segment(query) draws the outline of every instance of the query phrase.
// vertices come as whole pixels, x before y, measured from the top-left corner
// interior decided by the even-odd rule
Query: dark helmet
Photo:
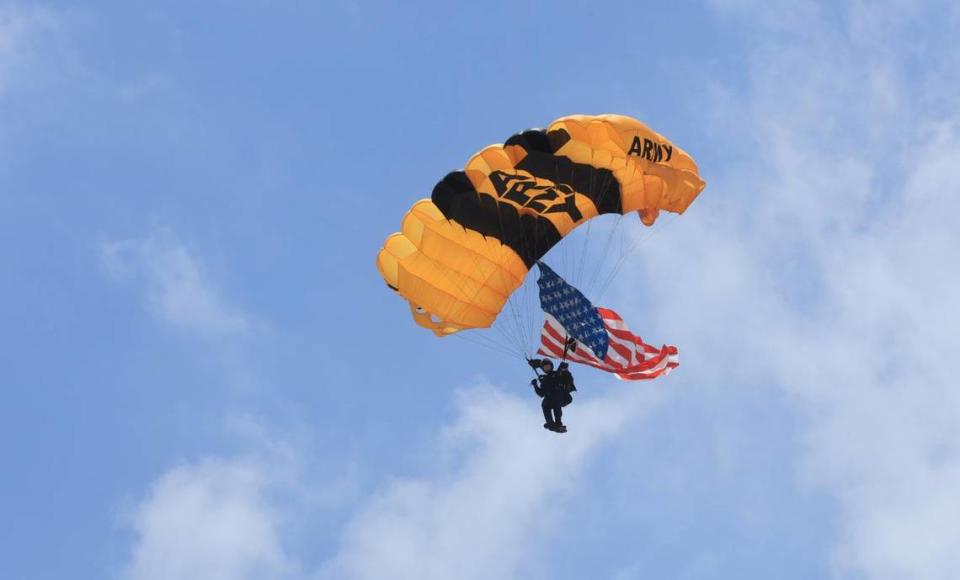
[[[553,362],[549,359],[543,359],[541,363],[541,368],[547,371],[548,372],[554,368]]]

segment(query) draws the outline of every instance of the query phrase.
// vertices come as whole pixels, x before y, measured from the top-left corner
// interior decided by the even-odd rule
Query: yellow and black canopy
[[[389,236],[378,256],[377,266],[387,284],[409,302],[415,321],[441,337],[468,328],[489,327],[534,263],[577,226],[600,214],[637,212],[644,225],[653,225],[661,210],[683,214],[705,185],[691,156],[634,118],[618,115],[574,115],[555,120],[546,130],[529,130],[515,135],[502,144],[488,146],[473,156],[462,171],[451,172],[435,185],[430,199],[416,202],[403,219],[401,231]]]

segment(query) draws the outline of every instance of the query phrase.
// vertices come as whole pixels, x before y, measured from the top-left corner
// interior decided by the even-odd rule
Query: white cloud
[[[958,46],[921,45],[935,40],[917,39],[907,25],[922,18],[907,4],[861,6],[856,3],[834,21],[815,9],[804,15],[803,25],[791,26],[792,12],[777,4],[764,10],[746,95],[712,104],[715,119],[730,118],[726,138],[731,146],[745,145],[750,152],[748,163],[732,162],[725,174],[708,176],[708,189],[679,225],[663,235],[645,261],[665,326],[681,334],[687,357],[684,372],[723,385],[772,382],[784,387],[805,414],[803,481],[830,491],[840,500],[842,535],[836,551],[837,572],[857,571],[872,580],[948,580],[960,577],[960,395],[957,389],[960,313],[960,231],[953,222],[960,209],[956,170],[960,154],[960,109],[927,111],[924,106],[945,94],[960,94],[960,79],[937,72]],[[930,57],[929,68],[917,68],[904,46]],[[948,22],[957,16],[946,9],[940,17]],[[743,2],[726,6],[736,12]],[[709,362],[739,361],[729,366]]]
[[[296,467],[305,452],[286,443],[280,445],[260,427],[243,428],[260,458],[242,461],[212,460],[172,469],[156,481],[131,522],[137,538],[123,580],[173,580],[201,578],[215,580],[301,578],[360,579],[495,579],[538,576],[528,570],[543,533],[554,528],[564,494],[573,490],[589,452],[621,430],[626,420],[639,417],[656,399],[640,390],[617,390],[606,397],[576,404],[567,417],[572,431],[563,437],[541,429],[542,417],[535,396],[520,398],[489,387],[460,391],[458,420],[441,432],[432,457],[441,458],[435,472],[390,482],[361,504],[344,530],[339,550],[317,571],[309,574],[283,549],[284,532],[300,529],[304,521],[319,517],[328,506],[324,486],[336,492],[337,481],[306,484],[310,478]]]
[[[208,461],[196,465],[179,467],[171,470],[154,483],[147,498],[137,510],[132,523],[137,539],[131,560],[123,575],[124,580],[273,580],[289,577],[294,569],[286,559],[281,548],[279,533],[281,521],[267,498],[271,479],[258,464],[247,462]]]
[[[817,369],[805,372],[812,384],[795,380],[803,364],[794,358],[783,360],[784,384],[826,412],[815,418],[810,435],[809,477],[834,489],[846,507],[847,538],[841,552],[844,563],[866,570],[872,579],[948,579],[960,576],[960,481],[960,393],[956,389],[958,337],[954,330],[960,322],[960,299],[956,295],[960,272],[948,265],[960,259],[960,234],[949,218],[960,210],[957,187],[945,190],[960,154],[960,133],[935,136],[918,151],[920,157],[894,198],[898,206],[886,220],[874,222],[862,233],[851,234],[820,259],[824,269],[831,274],[824,279],[832,322],[822,320],[830,336],[824,342],[816,331],[797,335],[796,340],[808,343],[814,359],[824,361]]]
[[[911,22],[906,4],[895,4],[896,19],[876,6],[848,9],[837,24],[813,4],[800,13],[767,2],[757,38],[768,38],[753,54],[747,94],[711,103],[716,123],[729,118],[727,140],[747,153],[731,160],[727,174],[710,176],[705,195],[676,226],[659,234],[655,251],[645,253],[646,277],[662,320],[638,330],[683,346],[683,376],[712,385],[778,384],[804,413],[802,475],[807,484],[828,490],[839,500],[841,533],[836,551],[837,575],[861,572],[871,580],[955,580],[960,568],[960,391],[956,390],[960,278],[960,230],[952,223],[960,204],[954,173],[960,154],[960,111],[927,113],[924,107],[945,94],[960,94],[960,79],[911,69],[893,46],[905,39],[898,22]],[[550,506],[572,490],[590,452],[640,412],[642,392],[624,390],[572,407],[571,434],[562,438],[542,431],[535,402],[488,389],[467,391],[461,400],[459,420],[445,433],[446,456],[463,457],[453,468],[389,483],[357,513],[345,531],[338,551],[318,574],[330,578],[502,578],[536,576],[527,567],[541,531],[552,523]],[[232,552],[240,563],[222,578],[271,577],[296,569],[280,546],[280,523],[267,500],[272,488],[261,468],[238,468],[249,475],[211,476],[201,467],[176,469],[159,481],[136,522],[140,539],[130,568],[131,579],[202,577],[207,565]],[[180,244],[149,240],[105,246],[104,259],[115,268],[143,270],[155,309],[173,323],[204,328],[236,328],[239,317],[221,305],[196,263]],[[226,512],[243,514],[245,540],[194,544],[177,541],[154,513],[202,514],[196,519],[216,521],[213,498],[234,498]],[[240,491],[180,492],[215,488],[214,481]],[[171,562],[190,566],[170,571]]]
[[[36,59],[39,51],[40,38],[47,32],[56,28],[59,21],[52,11],[38,7],[26,7],[13,3],[0,4],[0,96],[2,96],[17,82]]]
[[[465,391],[460,397],[461,419],[446,433],[447,455],[464,457],[457,469],[436,476],[394,481],[359,512],[346,531],[340,551],[323,572],[323,578],[374,579],[497,579],[540,576],[535,570],[537,541],[554,529],[564,494],[573,490],[588,454],[604,441],[618,433],[627,419],[641,416],[641,404],[653,401],[640,390],[615,390],[612,395],[571,406],[570,433],[559,437],[540,428],[542,416],[534,398],[519,398],[488,388]]]
[[[148,303],[155,314],[163,320],[204,336],[221,336],[245,333],[249,328],[249,322],[243,314],[227,305],[209,280],[200,263],[180,241],[169,231],[161,230],[143,239],[111,242],[103,244],[101,250],[102,261],[108,271],[117,276],[131,275],[144,283]]]

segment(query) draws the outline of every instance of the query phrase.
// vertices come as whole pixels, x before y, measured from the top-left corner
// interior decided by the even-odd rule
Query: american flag
[[[645,343],[628,329],[622,318],[613,310],[593,306],[587,298],[544,264],[537,262],[540,269],[539,285],[541,306],[545,313],[546,319],[542,330],[539,354],[557,358],[563,357],[567,340],[574,347],[566,350],[566,358],[571,361],[589,365],[615,374],[622,380],[635,380],[652,379],[668,373],[679,365],[678,350],[675,346],[667,345],[657,348]]]

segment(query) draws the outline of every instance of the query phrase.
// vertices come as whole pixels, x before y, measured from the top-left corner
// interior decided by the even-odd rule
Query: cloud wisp
[[[44,41],[44,36],[56,30],[60,22],[54,11],[34,6],[27,7],[13,2],[0,5],[0,97],[22,82],[30,69],[36,62]]]
[[[574,489],[587,457],[600,444],[619,433],[626,421],[641,416],[643,404],[654,400],[640,391],[621,390],[599,399],[577,405],[575,425],[567,436],[559,437],[534,427],[542,420],[538,408],[527,401],[491,388],[466,391],[460,395],[461,419],[447,431],[445,439],[452,453],[465,457],[454,471],[435,478],[418,478],[395,481],[370,501],[347,528],[340,551],[326,569],[324,578],[374,579],[379,578],[442,579],[446,578],[485,579],[529,576],[531,554],[538,546],[535,538],[543,537],[555,524],[564,494]]]
[[[533,402],[487,386],[459,392],[458,419],[438,435],[436,455],[450,460],[434,473],[392,480],[364,502],[344,528],[338,548],[319,570],[303,573],[295,557],[284,552],[281,541],[287,525],[296,529],[296,521],[277,517],[280,512],[303,518],[317,517],[298,508],[282,510],[270,499],[294,489],[302,495],[307,487],[267,476],[271,470],[256,461],[205,460],[195,465],[177,467],[160,477],[136,512],[132,525],[137,539],[127,570],[126,580],[176,579],[201,577],[230,580],[286,578],[351,579],[493,579],[525,576],[542,534],[556,524],[564,495],[574,490],[589,454],[657,401],[647,392],[622,390],[577,406],[575,428],[563,438],[540,428],[541,416]],[[291,501],[307,504],[309,500],[302,496]]]
[[[220,337],[245,334],[250,328],[248,317],[227,304],[206,275],[199,260],[169,230],[161,230],[143,239],[107,242],[101,246],[102,263],[108,272],[117,277],[130,277],[144,286],[147,301],[151,310],[160,319],[204,337]]]
[[[190,580],[201,578],[212,580],[277,580],[288,577],[292,570],[282,550],[279,534],[280,518],[267,496],[273,482],[258,463],[244,461],[207,460],[195,465],[181,466],[168,471],[153,484],[148,495],[133,516],[131,525],[138,539],[130,561],[123,574],[124,580]]]
[[[913,69],[911,57],[892,48],[911,39],[925,55],[951,55],[933,36],[921,41],[912,37],[908,24],[924,17],[923,9],[892,2],[878,6],[848,5],[836,21],[823,4],[800,13],[778,3],[763,12],[746,94],[709,103],[717,126],[754,154],[711,180],[705,196],[718,199],[709,215],[691,209],[681,235],[671,232],[646,263],[665,320],[683,325],[687,349],[734,361],[748,351],[751,364],[711,371],[713,381],[729,385],[774,383],[786,390],[804,418],[802,458],[799,469],[803,482],[831,492],[841,502],[840,539],[834,554],[837,574],[863,574],[872,580],[949,580],[960,575],[960,461],[960,393],[956,389],[958,337],[954,329],[960,324],[959,271],[951,265],[960,257],[960,235],[952,219],[960,209],[955,174],[960,152],[960,110],[924,108],[960,91],[956,77],[937,74],[943,63],[933,58],[927,68]],[[719,3],[734,14],[748,16],[749,3]],[[955,10],[946,10],[944,20],[956,20]],[[671,277],[652,275],[668,269]]]
[[[822,4],[759,3],[748,1],[714,2],[730,19],[751,20],[761,4],[762,16],[744,27],[753,34],[745,90],[719,88],[703,109],[712,111],[712,124],[729,144],[751,154],[729,162],[679,226],[659,234],[656,251],[645,255],[643,280],[669,332],[685,348],[684,377],[728,388],[771,384],[784,393],[802,416],[798,475],[806,485],[831,492],[840,505],[839,538],[833,554],[837,577],[865,577],[871,580],[954,580],[960,571],[960,431],[960,395],[956,391],[960,272],[954,267],[960,236],[951,219],[960,209],[953,168],[960,157],[960,110],[943,107],[944,95],[960,94],[957,77],[930,72],[949,69],[950,47],[936,46],[936,37],[915,39],[909,23],[928,18],[903,2],[839,8]],[[361,507],[346,527],[335,552],[316,573],[303,573],[282,547],[285,525],[270,497],[277,484],[262,465],[213,460],[175,469],[157,480],[133,525],[138,537],[129,568],[130,579],[202,577],[224,552],[235,551],[238,558],[217,578],[507,578],[533,575],[527,563],[540,531],[553,522],[546,507],[573,490],[592,451],[617,434],[651,400],[628,389],[577,405],[574,429],[563,440],[539,429],[536,408],[527,401],[488,388],[462,393],[457,421],[442,434],[438,456],[459,458],[433,473],[389,481]],[[248,328],[247,318],[226,306],[182,243],[157,237],[105,245],[103,256],[109,269],[143,279],[150,306],[164,320],[207,336],[237,334]],[[187,544],[170,532],[158,506],[188,527],[192,521],[229,521],[237,537],[211,532],[211,543]],[[925,69],[912,68],[913,57],[892,48],[908,41],[920,55],[945,55]],[[947,9],[937,17],[957,20]],[[170,569],[168,559],[186,567]]]

